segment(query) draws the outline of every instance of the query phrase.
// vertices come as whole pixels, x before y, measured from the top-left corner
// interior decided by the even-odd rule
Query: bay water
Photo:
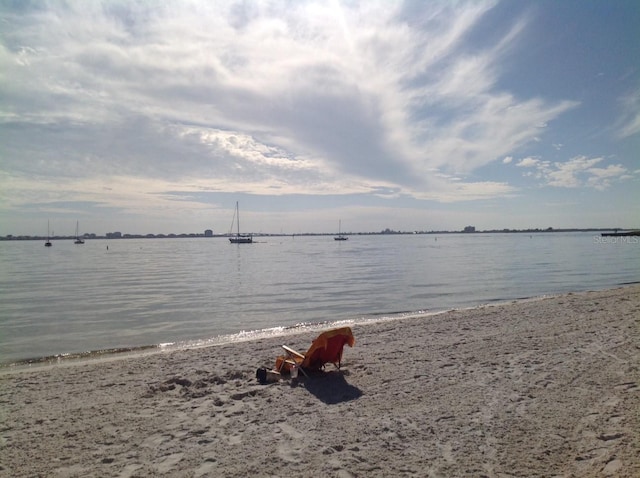
[[[334,241],[332,236],[289,236],[254,238],[254,244],[231,245],[226,238],[204,238],[89,240],[83,245],[75,245],[72,240],[56,240],[49,249],[40,241],[0,241],[0,363],[7,364],[32,359],[112,349],[141,348],[163,344],[194,346],[281,333],[285,330],[397,317],[573,291],[596,290],[640,282],[640,237],[601,237],[599,233],[573,232],[535,233],[376,235],[354,235],[346,241]]]

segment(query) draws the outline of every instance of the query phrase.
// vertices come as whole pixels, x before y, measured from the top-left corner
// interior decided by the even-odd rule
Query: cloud
[[[590,158],[583,156],[577,156],[565,162],[551,162],[531,157],[524,158],[517,163],[516,167],[531,168],[533,172],[529,171],[524,175],[542,180],[545,185],[549,186],[567,188],[589,187],[599,190],[604,190],[610,187],[613,182],[629,179],[632,177],[624,166],[617,164],[609,165],[603,168],[595,166],[606,160],[602,157]]]
[[[449,182],[442,182],[436,186],[430,191],[412,191],[413,197],[426,200],[436,200],[445,203],[459,202],[463,197],[465,200],[484,200],[499,197],[512,197],[516,195],[517,189],[505,183],[493,181],[471,182],[458,182],[460,178],[451,178]]]
[[[617,127],[617,136],[620,138],[626,138],[640,133],[640,89],[621,99],[620,102],[622,105],[623,112]]]
[[[379,186],[439,201],[467,200],[512,194],[513,188],[501,182],[466,181],[463,177],[502,156],[506,157],[537,138],[542,128],[578,103],[521,97],[496,87],[507,45],[523,30],[527,19],[521,19],[486,45],[469,45],[469,36],[496,4],[492,2],[427,3],[416,9],[397,2],[369,2],[342,4],[335,2],[186,2],[56,2],[0,7],[4,28],[0,54],[0,93],[5,99],[0,111],[5,169],[20,178],[57,178],[79,184],[95,184],[101,178],[130,178],[131,183],[155,193],[158,183],[186,192],[206,188],[262,194],[375,194]],[[449,175],[449,179],[435,176],[433,170]],[[92,199],[112,201],[113,195]]]
[[[531,157],[527,157],[519,161],[516,165],[518,167],[535,167],[539,165],[540,164],[540,160],[536,158]]]

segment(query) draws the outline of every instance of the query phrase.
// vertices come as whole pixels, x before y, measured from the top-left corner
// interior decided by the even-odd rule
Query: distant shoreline
[[[560,229],[550,228],[542,229],[537,228],[533,229],[513,229],[466,231],[462,230],[450,231],[446,230],[438,231],[401,231],[387,230],[376,232],[343,232],[342,234],[348,236],[407,235],[437,235],[460,234],[470,235],[479,234],[501,234],[510,233],[519,234],[552,233],[587,232],[607,233],[613,231],[625,232],[637,231],[639,228],[564,228]],[[83,239],[89,240],[98,239],[108,240],[131,239],[168,239],[201,238],[211,239],[222,238],[227,238],[233,235],[228,233],[207,235],[203,233],[157,234],[135,234],[109,233],[105,235],[97,235],[92,233],[79,236]],[[291,234],[281,233],[250,233],[256,237],[295,237],[334,236],[335,232],[321,233],[312,233],[308,232]],[[15,241],[46,240],[46,236],[9,235],[0,237],[0,241]],[[60,236],[51,236],[49,240],[74,240],[76,236],[62,235]]]

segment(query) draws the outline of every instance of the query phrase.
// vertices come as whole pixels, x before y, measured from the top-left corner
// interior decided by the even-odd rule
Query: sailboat
[[[237,201],[236,203],[236,208],[234,213],[234,217],[232,221],[231,230],[233,230],[233,224],[235,220],[237,227],[237,231],[236,235],[229,238],[230,243],[235,244],[246,244],[254,242],[251,235],[240,235],[239,212],[239,206]]]
[[[348,237],[341,233],[341,220],[339,220],[339,232],[338,236],[336,236],[335,235],[334,240],[339,241],[343,241],[348,239]]]
[[[75,239],[74,244],[84,244],[84,240],[79,237],[79,224],[77,220]]]
[[[52,243],[50,241],[49,222],[48,220],[47,233],[47,239],[44,245],[46,246],[44,247],[51,247],[52,245]]]

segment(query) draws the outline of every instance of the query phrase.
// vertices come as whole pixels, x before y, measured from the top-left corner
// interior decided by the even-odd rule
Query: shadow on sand
[[[323,372],[315,374],[304,380],[304,386],[309,392],[317,397],[321,401],[327,404],[335,404],[357,399],[362,395],[362,391],[358,388],[347,383],[345,376],[345,372],[337,371]]]

